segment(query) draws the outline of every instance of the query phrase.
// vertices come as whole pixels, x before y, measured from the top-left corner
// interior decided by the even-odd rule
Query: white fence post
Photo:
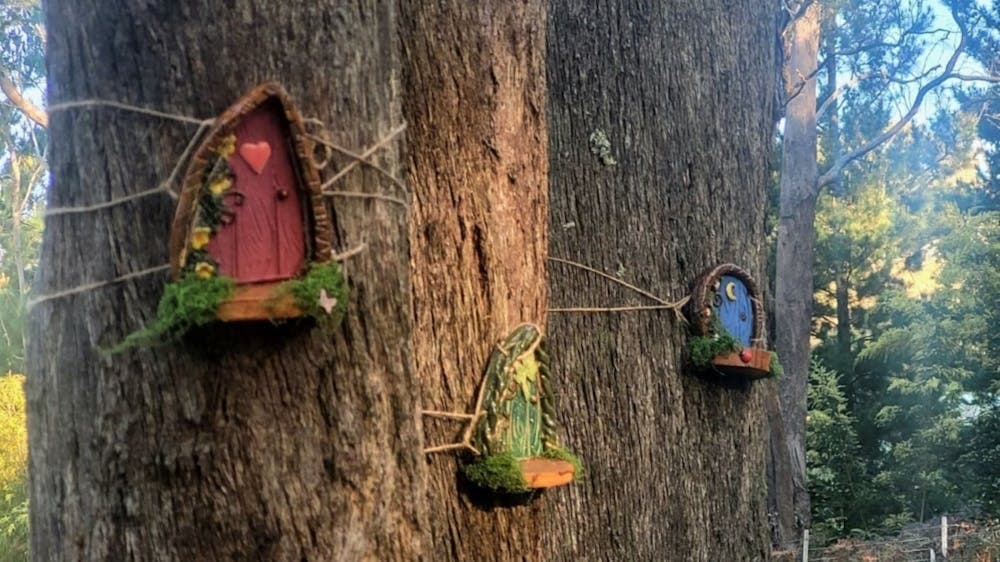
[[[802,562],[808,562],[809,556],[809,530],[805,529],[803,532],[802,551]]]
[[[948,553],[948,537],[947,516],[942,516],[941,521],[941,551],[943,558],[947,559]]]
[[[929,557],[930,562],[936,562],[936,555],[935,551],[933,548],[929,549],[930,559]]]

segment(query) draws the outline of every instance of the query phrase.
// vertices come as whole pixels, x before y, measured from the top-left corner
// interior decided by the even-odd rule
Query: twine
[[[177,161],[167,179],[161,183],[158,187],[119,197],[104,202],[89,205],[69,207],[51,207],[42,212],[43,218],[55,216],[93,212],[159,193],[165,193],[175,200],[179,197],[171,188],[183,164],[197,145],[205,130],[215,123],[215,119],[200,120],[182,115],[167,113],[143,108],[122,103],[102,100],[83,100],[76,102],[67,102],[53,105],[48,108],[49,113],[75,108],[110,107],[182,122],[198,124],[198,128],[186,146],[181,156]]]
[[[448,419],[467,420],[468,424],[463,433],[461,441],[454,443],[423,448],[423,455],[460,449],[466,449],[478,456],[482,454],[471,442],[477,421],[486,413],[483,404],[489,374],[484,374],[478,393],[474,410],[472,414],[421,409],[421,415]],[[503,352],[502,348],[497,347]]]
[[[44,218],[62,215],[92,212],[162,192],[168,194],[172,199],[177,200],[179,196],[171,188],[182,166],[196,146],[203,133],[215,121],[207,121],[201,123],[198,129],[192,137],[181,156],[176,163],[167,179],[155,188],[124,196],[105,202],[91,205],[75,207],[51,207],[42,212]]]
[[[600,276],[638,293],[659,303],[658,305],[607,307],[581,307],[559,308],[549,308],[548,312],[565,313],[574,312],[587,313],[620,312],[651,310],[672,310],[676,318],[683,323],[688,323],[681,309],[690,301],[690,295],[674,302],[667,301],[647,291],[618,278],[589,266],[566,259],[554,257],[547,257],[549,261],[571,266]]]
[[[188,123],[201,125],[206,123],[211,124],[216,119],[203,119],[145,108],[125,103],[110,100],[96,99],[87,99],[59,103],[48,106],[47,111],[49,114],[70,109],[101,107],[109,107],[131,112],[153,116],[165,119]]]
[[[157,187],[94,204],[78,206],[48,208],[43,213],[44,218],[55,216],[94,212],[160,193],[165,193],[175,200],[179,197],[171,188],[182,166],[188,159],[206,130],[216,123],[216,119],[203,119],[151,109],[111,100],[93,99],[57,103],[48,107],[49,114],[72,109],[86,109],[107,107],[184,123],[200,125],[192,137],[166,180]],[[405,193],[407,190],[405,184],[382,167],[367,159],[377,151],[385,147],[407,128],[405,123],[396,127],[374,145],[360,154],[339,145],[327,139],[307,133],[308,137],[323,146],[338,151],[354,160],[320,186],[326,196],[334,196],[366,198],[389,201],[404,206],[409,205],[405,200],[388,195],[356,192],[327,190],[359,164],[365,164],[376,170],[388,178]],[[331,160],[328,153],[321,163],[314,162],[318,169],[323,170]],[[325,124],[316,119],[304,119],[307,123],[319,125],[326,136]]]
[[[403,199],[383,194],[334,190],[328,189],[359,165],[364,164],[375,170],[388,179],[404,193],[409,192],[404,182],[376,163],[368,160],[374,153],[386,147],[398,136],[406,130],[407,125],[403,123],[396,127],[370,147],[359,154],[333,142],[326,137],[312,134],[306,134],[309,138],[320,145],[344,154],[353,160],[331,177],[321,184],[321,189],[324,195],[330,197],[348,197],[373,199],[391,202],[407,207],[409,203]],[[329,163],[331,158],[328,154],[321,163],[313,163],[321,169],[326,167]],[[322,123],[315,119],[304,119],[305,122],[318,125],[322,127]]]
[[[170,264],[163,264],[123,275],[110,280],[89,283],[66,289],[31,299],[26,303],[26,309],[30,311],[35,305],[48,301],[76,294],[87,292],[136,278],[170,269]],[[331,260],[339,262],[344,261],[361,253],[368,247],[364,242],[357,246],[341,253],[336,253],[331,250]]]
[[[199,126],[166,180],[157,187],[94,204],[68,207],[51,207],[42,212],[45,218],[56,216],[94,212],[160,193],[166,193],[176,200],[178,196],[171,188],[180,170],[197,146],[199,140],[207,129],[216,123],[216,119],[203,119],[141,107],[117,101],[98,99],[85,99],[54,104],[48,107],[49,114],[72,109],[88,109],[106,107]],[[382,167],[365,159],[386,146],[407,127],[405,123],[393,129],[390,133],[360,155],[333,142],[307,133],[309,137],[354,159],[349,165],[323,184],[324,190],[359,164],[366,164],[389,178],[405,191],[405,185]],[[120,276],[110,280],[88,283],[31,299],[25,305],[29,310],[36,305],[47,301],[94,290],[169,269],[169,263]],[[361,197],[387,200],[406,206],[406,201],[395,197],[379,194],[329,191],[323,194],[331,196]],[[362,244],[341,254],[331,252],[333,261],[343,261],[362,252],[367,245]],[[308,118],[307,122],[323,126],[322,122]],[[329,160],[328,156],[321,166],[326,167]]]
[[[94,290],[125,281],[169,269],[170,265],[165,264],[126,274],[110,280],[89,283],[70,288],[31,299],[27,302],[26,307],[29,311],[36,305],[47,301]]]

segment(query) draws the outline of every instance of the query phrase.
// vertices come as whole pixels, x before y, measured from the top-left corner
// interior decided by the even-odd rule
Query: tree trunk
[[[542,0],[512,3],[504,0],[427,2],[404,0],[403,15],[405,115],[409,125],[409,180],[415,195],[410,228],[415,323],[414,348],[423,408],[471,413],[490,353],[512,328],[527,321],[544,326],[546,315],[547,134],[545,126],[545,8]],[[472,487],[459,475],[455,455],[429,456],[428,504],[431,518],[434,560],[505,561],[536,558],[546,523],[538,517],[539,502],[510,503]],[[428,445],[455,441],[464,424],[425,418]]]
[[[719,263],[736,262],[764,281],[767,172],[773,139],[773,86],[777,77],[775,7],[767,2],[678,1],[637,6],[608,1],[586,3],[552,0],[549,21],[550,250],[552,255],[588,264],[671,300],[683,297],[698,274]],[[770,555],[765,510],[766,395],[777,391],[772,381],[745,383],[698,377],[685,363],[686,326],[669,311],[616,313],[559,313],[550,318],[553,370],[567,442],[577,448],[590,472],[585,482],[550,495],[541,519],[549,525],[542,536],[547,560],[765,560]],[[653,304],[593,274],[560,264],[550,264],[550,292],[553,307]]]
[[[795,492],[792,475],[791,456],[789,452],[789,442],[785,434],[780,402],[780,397],[777,392],[768,395],[765,399],[768,420],[769,436],[769,444],[767,460],[768,520],[772,544],[782,550],[792,548],[799,537],[797,532],[794,509],[794,496]]]
[[[780,186],[775,292],[775,337],[776,347],[785,369],[785,375],[780,382],[784,432],[789,443],[794,491],[794,512],[799,525],[809,526],[809,500],[806,486],[805,439],[806,394],[810,356],[810,329],[813,293],[813,253],[815,208],[818,191],[817,182],[816,82],[815,77],[802,81],[816,71],[819,39],[819,5],[814,3],[793,24],[788,72],[793,86],[788,94],[792,97],[786,108]]]
[[[14,262],[17,273],[18,311],[23,310],[28,290],[27,281],[25,275],[25,267],[23,237],[23,219],[24,199],[31,195],[27,192],[32,185],[22,186],[22,177],[18,154],[13,141],[11,140],[8,148],[10,172],[11,191],[9,200],[11,213],[11,243]],[[28,334],[26,330],[20,329],[21,340],[20,344],[21,354],[27,347]],[[18,355],[23,361],[23,355]]]
[[[373,200],[337,199],[334,219],[341,248],[367,242],[367,249],[347,263],[352,287],[347,319],[334,330],[303,322],[284,326],[232,324],[208,326],[180,342],[109,357],[98,351],[152,320],[166,276],[153,275],[38,304],[31,312],[28,395],[29,403],[32,550],[35,560],[414,560],[425,554],[425,470],[417,410],[418,380],[412,362],[407,227],[404,208]],[[49,102],[104,99],[197,117],[214,116],[260,81],[280,80],[306,115],[330,124],[334,140],[351,148],[371,145],[402,121],[398,83],[397,15],[392,2],[182,2],[54,0],[46,3]],[[167,177],[193,130],[191,126],[118,109],[91,107],[55,112],[51,117],[51,206],[76,206],[96,203],[154,187]],[[151,196],[109,209],[49,218],[46,226],[37,291],[42,295],[167,263],[167,239],[175,204],[167,196]],[[391,185],[371,169],[351,172],[337,188],[354,191],[385,192]],[[384,169],[400,174],[399,148],[390,146],[378,159]]]

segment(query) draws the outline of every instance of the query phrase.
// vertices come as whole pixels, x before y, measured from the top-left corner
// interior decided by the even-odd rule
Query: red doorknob
[[[283,188],[279,188],[276,193],[277,195],[278,200],[283,200],[287,199],[289,195],[289,191],[287,189]]]

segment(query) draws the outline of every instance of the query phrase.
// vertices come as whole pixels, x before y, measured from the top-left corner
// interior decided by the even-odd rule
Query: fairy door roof
[[[307,261],[324,262],[330,260],[331,230],[321,191],[318,173],[312,162],[312,146],[300,115],[283,89],[275,83],[266,83],[254,89],[225,111],[194,154],[183,184],[171,236],[171,269],[175,278],[201,264],[209,264],[218,274],[231,277],[241,284],[279,281],[299,275]]]

